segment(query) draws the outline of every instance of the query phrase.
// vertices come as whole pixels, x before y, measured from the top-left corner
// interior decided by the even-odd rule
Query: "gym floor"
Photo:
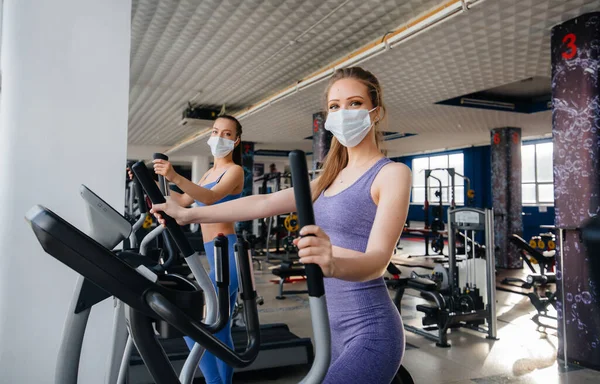
[[[563,370],[556,361],[558,341],[555,330],[538,331],[535,324],[529,319],[536,313],[526,296],[497,290],[498,341],[486,340],[485,335],[467,330],[460,330],[449,333],[450,349],[437,348],[433,342],[411,332],[406,333],[407,350],[402,364],[409,370],[416,383],[430,384],[505,383],[542,383],[546,384],[565,383],[600,383],[600,372],[573,366]],[[255,270],[258,293],[265,299],[264,305],[259,307],[261,323],[283,322],[288,324],[292,332],[302,337],[313,337],[307,295],[290,295],[284,300],[276,300],[278,285],[271,280],[278,279],[269,272],[270,265],[263,263],[262,270]],[[237,373],[234,378],[234,383],[261,383],[265,382],[283,384],[297,383],[308,371],[308,366],[258,372]],[[407,289],[402,306],[404,324],[421,325],[421,315],[415,311],[415,305],[422,302],[413,291]],[[402,262],[410,254],[423,254],[423,240],[403,240],[402,246],[393,259]],[[413,269],[422,274],[431,272],[427,269],[399,266],[404,276],[408,276]],[[296,282],[289,289],[304,289],[305,282]]]

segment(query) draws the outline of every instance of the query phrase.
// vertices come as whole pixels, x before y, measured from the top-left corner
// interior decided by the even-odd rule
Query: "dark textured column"
[[[491,130],[491,164],[492,202],[494,214],[494,226],[497,266],[503,268],[522,268],[523,264],[517,249],[509,240],[509,236],[513,234],[522,235],[522,216],[521,155],[521,129],[508,127]]]
[[[322,111],[317,113],[313,114],[313,121],[312,160],[312,169],[318,169],[323,162],[330,148],[332,135],[329,131],[325,130],[324,123],[325,125],[325,115]]]
[[[240,144],[242,147],[242,166],[244,170],[244,186],[242,192],[242,196],[247,196],[252,195],[253,191],[253,180],[254,158],[254,142],[243,142]],[[252,221],[247,221],[245,222],[239,222],[237,225],[237,230],[239,231],[246,230],[250,233],[252,233]]]
[[[559,295],[559,358],[563,358],[565,350],[564,336],[566,336],[566,351],[568,361],[600,369],[600,314],[599,301],[594,289],[600,282],[591,281],[588,260],[578,230],[584,220],[599,213],[600,177],[600,113],[599,109],[600,85],[598,81],[598,71],[600,55],[600,13],[592,13],[575,18],[553,28],[551,42],[552,68],[554,180],[555,208],[555,225],[564,231],[561,253],[564,265],[560,265],[561,257],[557,257],[557,268]],[[564,302],[562,302],[562,287],[564,283]],[[566,324],[566,334],[562,329]]]

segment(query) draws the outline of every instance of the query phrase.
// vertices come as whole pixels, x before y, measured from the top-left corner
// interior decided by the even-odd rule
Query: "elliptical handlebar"
[[[230,308],[230,304],[229,300],[230,296],[230,284],[228,243],[227,238],[222,235],[224,234],[219,234],[214,240],[214,253],[215,277],[217,289],[218,311],[216,322],[213,324],[208,324],[207,329],[212,333],[216,333],[225,327],[229,320]]]
[[[165,198],[154,181],[146,165],[142,162],[138,162],[131,167],[134,174],[149,197],[153,204],[162,204],[166,202]],[[161,216],[165,219],[167,229],[172,238],[184,257],[189,257],[195,253],[187,239],[183,231],[176,221],[165,213],[161,211]]]
[[[134,175],[134,179],[130,181],[133,183],[133,189],[134,193],[138,200],[138,204],[139,208],[141,214],[144,214],[148,212],[144,195],[144,193],[143,189],[141,185]],[[135,163],[134,161],[130,161],[129,163],[128,161],[128,168],[133,171],[133,166]]]
[[[315,221],[312,200],[306,157],[303,151],[295,150],[290,152],[289,157],[292,180],[300,228],[309,225],[314,225]],[[322,297],[325,293],[322,269],[317,264],[307,264],[305,267],[307,278],[308,292],[309,296]]]
[[[163,195],[164,196],[169,196],[169,192],[170,192],[168,184],[168,180],[163,176],[161,175],[157,175],[158,177],[158,182],[159,188]],[[161,153],[154,153],[153,155],[153,159],[156,160],[158,159],[168,161],[169,159],[170,158],[166,155]]]
[[[189,336],[224,362],[233,366],[241,367],[250,366],[260,351],[260,328],[254,283],[248,243],[240,237],[235,246],[236,258],[240,280],[240,294],[244,304],[248,341],[246,350],[239,355],[215,337],[207,326],[191,318],[160,292],[150,290],[144,293],[144,300],[154,313],[183,333]],[[330,361],[330,333],[322,269],[316,264],[307,264],[306,270],[310,304],[316,349],[315,358],[310,371],[301,383],[321,383],[327,372]],[[315,222],[305,153],[301,151],[292,151],[289,156],[292,172],[292,178],[300,226],[313,225]],[[165,201],[158,188],[152,181],[147,168],[141,163],[137,163],[132,167],[154,205]],[[168,229],[180,249],[185,253],[178,239],[183,233],[172,218],[162,212]],[[221,255],[221,262],[215,263],[217,280],[224,281],[226,263],[224,259],[226,248],[219,245],[215,250],[217,255]],[[218,236],[216,243],[222,245]]]
[[[317,384],[323,381],[328,371],[331,358],[331,337],[322,270],[317,264],[306,264],[305,268],[306,272],[312,323],[315,343],[315,357],[310,370],[306,376],[300,384]],[[307,225],[314,225],[315,222],[309,178],[305,153],[299,150],[290,151],[289,156],[293,187],[300,227],[301,228]]]

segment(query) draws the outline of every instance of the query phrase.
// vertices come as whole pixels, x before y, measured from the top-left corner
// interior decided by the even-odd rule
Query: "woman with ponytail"
[[[241,195],[244,184],[244,172],[241,166],[241,144],[242,127],[238,120],[228,115],[222,115],[215,120],[211,136],[207,142],[214,157],[214,166],[206,172],[197,184],[179,175],[173,168],[170,162],[163,160],[153,160],[155,172],[178,186],[184,193],[171,192],[169,201],[176,204],[180,207],[187,207],[195,202],[199,207],[210,206],[215,206],[228,201],[238,199]],[[233,311],[238,291],[238,276],[234,252],[236,237],[234,226],[234,220],[201,224],[201,228],[205,250],[210,267],[210,277],[215,285],[214,262],[214,245],[212,240],[220,233],[224,234],[228,240],[230,275],[230,310]],[[207,384],[232,384],[233,369],[206,350],[201,360],[200,367]],[[215,335],[232,349],[231,322]],[[185,337],[186,344],[191,349],[195,343],[192,339]]]
[[[385,117],[382,89],[376,77],[361,67],[336,69],[325,92],[328,117],[324,127],[335,135],[320,176],[311,182],[316,225],[303,227],[300,232],[302,237],[294,241],[299,250],[300,262],[319,264],[324,274],[331,333],[332,351],[331,363],[324,383],[383,383],[391,383],[401,363],[405,344],[403,325],[398,312],[390,298],[382,276],[390,260],[407,216],[411,182],[411,172],[405,165],[386,159],[380,146],[379,126]],[[291,188],[272,194],[251,196],[218,206],[186,209],[170,202],[154,206],[152,211],[164,226],[164,221],[158,212],[165,212],[183,224],[192,222],[205,223],[228,221],[243,221],[272,216],[295,210],[295,198]]]

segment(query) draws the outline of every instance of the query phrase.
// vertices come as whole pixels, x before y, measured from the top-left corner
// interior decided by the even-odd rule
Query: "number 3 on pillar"
[[[567,51],[563,52],[562,55],[563,58],[569,60],[576,56],[577,51],[577,47],[575,43],[576,42],[576,38],[575,34],[571,33],[570,33],[566,35],[565,35],[562,41],[562,42],[566,44]]]

